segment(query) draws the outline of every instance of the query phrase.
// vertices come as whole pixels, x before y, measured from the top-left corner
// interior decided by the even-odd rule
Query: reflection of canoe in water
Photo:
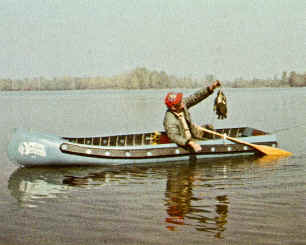
[[[108,210],[123,210],[127,209],[139,211],[134,206],[142,208],[144,213],[151,212],[153,204],[155,212],[161,212],[158,218],[161,226],[165,226],[169,230],[179,229],[183,225],[187,225],[189,230],[193,228],[221,238],[231,217],[231,200],[227,193],[240,187],[245,189],[245,178],[254,178],[254,174],[260,165],[254,164],[259,158],[255,156],[233,158],[215,159],[210,165],[211,160],[203,160],[198,163],[191,164],[187,162],[178,164],[168,163],[161,164],[96,167],[65,167],[61,168],[47,167],[26,168],[22,167],[15,170],[11,175],[8,182],[8,188],[12,196],[17,200],[19,205],[23,207],[36,207],[54,205],[54,201],[48,202],[49,199],[56,199],[57,206],[65,205],[73,200],[73,205],[66,210],[69,214],[77,207],[86,208],[91,205],[93,217],[98,213],[102,215],[101,221],[106,213],[106,220],[110,219]],[[154,193],[152,198],[142,198],[149,193]],[[254,171],[249,175],[250,166]],[[126,191],[130,186],[133,191]],[[103,208],[95,203],[102,203]],[[89,198],[95,202],[88,203]],[[134,198],[136,190],[138,198]],[[101,213],[101,208],[107,211]],[[138,216],[132,214],[132,219]],[[117,214],[113,217],[116,221]],[[91,222],[97,222],[96,218]],[[84,203],[89,204],[84,207]]]
[[[8,188],[12,196],[16,198],[20,204],[30,206],[36,202],[43,199],[56,198],[66,194],[73,190],[73,187],[78,185],[85,189],[85,184],[87,184],[88,189],[98,187],[111,181],[111,177],[117,172],[107,167],[94,167],[82,168],[76,167],[62,168],[46,167],[26,168],[22,167],[15,170],[11,175],[8,182]],[[94,179],[95,182],[91,185],[90,179]],[[119,173],[122,174],[123,170]],[[85,180],[82,182],[79,180]]]
[[[53,168],[48,168],[44,169],[40,168],[19,168],[11,174],[8,183],[8,188],[12,196],[18,200],[19,204],[23,206],[34,207],[36,206],[35,201],[44,199],[55,198],[59,195],[64,193],[69,190],[69,186],[65,185],[62,185],[63,174],[58,171],[51,171],[57,169]]]
[[[17,129],[13,135],[8,148],[8,155],[11,160],[25,166],[31,166],[54,165],[60,166],[79,165],[115,165],[126,164],[149,163],[176,161],[184,161],[192,159],[224,157],[255,154],[258,153],[250,147],[241,144],[237,144],[220,138],[212,138],[198,141],[202,148],[201,152],[194,153],[187,149],[180,147],[175,144],[170,142],[165,134],[157,132],[107,136],[69,138],[43,134],[22,129]],[[235,128],[217,129],[217,132],[251,143],[276,147],[277,143],[275,135],[270,134],[262,131],[247,127]]]

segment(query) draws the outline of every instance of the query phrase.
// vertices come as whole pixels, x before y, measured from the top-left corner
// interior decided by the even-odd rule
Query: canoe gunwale
[[[153,144],[157,145],[161,145],[161,147],[167,147],[167,145],[172,144],[164,131],[157,131],[153,132],[148,132],[110,135],[85,137],[62,137],[63,140],[68,141],[74,144],[87,145],[101,147],[139,147],[150,146]],[[249,127],[237,127],[235,128],[226,128],[214,129],[218,133],[233,137],[243,137],[243,138],[255,136],[264,136],[270,134],[260,130]],[[200,141],[210,141],[211,139],[211,135],[208,135],[209,138],[204,138]],[[213,140],[217,140],[221,138],[216,138],[213,135]]]

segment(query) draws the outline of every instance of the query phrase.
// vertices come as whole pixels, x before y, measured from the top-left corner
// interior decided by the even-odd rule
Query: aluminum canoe
[[[186,161],[195,160],[203,158],[216,158],[258,154],[258,152],[250,147],[219,138],[208,137],[202,140],[197,141],[203,149],[197,153],[192,152],[188,149],[179,146],[174,143],[171,143],[164,132],[154,132],[119,135],[84,137],[62,137],[54,135],[41,133],[26,129],[15,129],[8,146],[8,156],[11,161],[23,166],[69,166],[76,165],[80,166],[109,165],[136,164],[156,163],[176,161]],[[237,138],[250,143],[277,147],[278,144],[275,135],[256,129],[249,127],[241,127],[237,128],[232,128],[216,129],[217,132],[233,137]]]

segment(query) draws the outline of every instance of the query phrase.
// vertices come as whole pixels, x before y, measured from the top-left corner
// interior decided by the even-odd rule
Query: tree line
[[[216,79],[215,75],[208,75],[203,79],[195,79],[188,77],[179,78],[173,75],[169,75],[163,71],[151,71],[143,67],[139,67],[129,72],[123,74],[110,77],[104,77],[100,76],[92,77],[68,77],[70,76],[47,79],[43,77],[20,79],[0,79],[0,90],[7,91],[17,91],[21,90],[25,91],[36,90],[71,90],[94,89],[157,89],[180,88],[195,88],[202,87],[209,84]],[[242,78],[237,79],[234,81],[224,81],[223,85],[227,87],[239,88],[242,87],[287,87],[306,86],[306,73],[302,74],[298,74],[295,72],[283,72],[282,76],[279,80],[276,76],[272,79],[260,79],[246,80]]]
[[[282,87],[301,87],[306,86],[306,73],[302,74],[297,74],[297,73],[293,71],[289,73],[288,72],[284,72],[283,71],[281,79],[274,75],[274,78],[270,79],[259,79],[255,78],[251,80],[244,80],[243,78],[239,78],[234,81],[227,84],[227,86],[235,88],[249,88],[270,87],[275,87],[273,88]]]

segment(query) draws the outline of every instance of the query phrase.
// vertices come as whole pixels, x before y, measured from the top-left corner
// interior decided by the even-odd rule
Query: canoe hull
[[[8,156],[11,161],[23,166],[33,167],[34,166],[71,166],[76,165],[83,166],[106,165],[138,164],[151,163],[157,163],[175,161],[187,161],[205,158],[215,158],[257,154],[257,152],[250,148],[243,145],[235,144],[229,141],[221,139],[210,139],[197,142],[202,146],[202,151],[196,154],[191,152],[187,149],[180,147],[173,143],[161,144],[154,144],[113,146],[108,145],[104,146],[84,143],[76,143],[69,139],[52,135],[43,134],[24,129],[16,129],[8,146]],[[241,138],[247,142],[277,147],[276,135],[266,134],[251,136]]]

